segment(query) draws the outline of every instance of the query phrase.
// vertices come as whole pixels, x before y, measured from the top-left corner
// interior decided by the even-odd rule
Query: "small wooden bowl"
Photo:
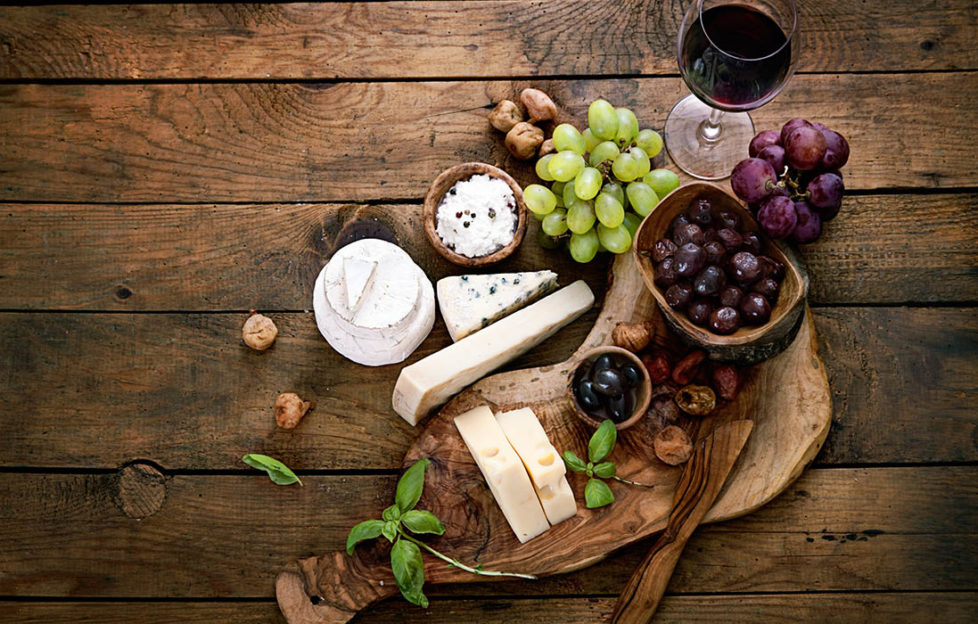
[[[636,392],[636,405],[632,415],[626,420],[616,424],[616,429],[620,431],[629,428],[640,420],[648,409],[651,401],[652,387],[651,379],[646,368],[640,359],[630,351],[614,346],[602,346],[587,351],[579,358],[572,368],[567,383],[567,392],[574,414],[589,426],[596,429],[600,426],[601,421],[587,413],[578,403],[575,391],[575,380],[582,366],[590,366],[599,356],[610,353],[624,357],[636,366],[642,375],[642,381]]]
[[[524,202],[522,189],[516,181],[503,170],[488,164],[476,162],[468,162],[451,167],[440,174],[431,184],[424,200],[423,215],[424,229],[429,240],[438,253],[454,264],[466,267],[476,267],[491,264],[502,260],[514,252],[522,242],[527,226],[528,210]],[[437,232],[437,209],[443,197],[456,182],[469,178],[478,174],[485,174],[502,180],[507,183],[512,190],[516,201],[517,223],[512,239],[508,244],[494,252],[484,256],[470,257],[458,253],[446,246]]]
[[[668,326],[688,345],[706,350],[712,359],[745,363],[753,363],[769,358],[785,349],[793,340],[801,324],[808,284],[800,266],[761,230],[753,218],[736,197],[719,186],[702,182],[694,182],[680,187],[665,197],[642,222],[636,233],[633,253],[644,282],[654,297]],[[672,309],[665,301],[664,293],[654,281],[654,264],[649,253],[655,242],[664,237],[673,219],[687,209],[692,200],[705,197],[716,207],[731,210],[740,215],[744,229],[756,233],[761,241],[764,254],[779,260],[785,267],[785,276],[781,283],[779,298],[771,313],[770,321],[760,326],[743,326],[731,335],[719,335],[692,323],[685,314]]]

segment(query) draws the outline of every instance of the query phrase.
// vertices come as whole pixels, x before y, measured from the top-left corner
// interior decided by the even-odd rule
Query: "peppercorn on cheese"
[[[492,494],[519,541],[524,543],[547,530],[550,526],[524,465],[506,437],[489,407],[480,406],[456,417],[454,423],[485,478]]]

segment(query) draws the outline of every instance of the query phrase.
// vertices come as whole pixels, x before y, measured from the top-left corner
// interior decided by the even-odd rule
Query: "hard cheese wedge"
[[[393,410],[413,425],[436,407],[464,388],[498,367],[531,349],[590,308],[594,301],[593,293],[584,281],[577,281],[477,332],[403,369],[396,382],[392,400]]]
[[[573,493],[566,479],[566,468],[557,451],[551,443],[534,412],[529,407],[497,414],[496,418],[511,445],[520,457],[530,477],[548,520],[553,525],[574,516],[577,512],[577,505]]]
[[[557,288],[557,274],[548,270],[533,272],[505,273],[482,275],[477,274],[445,277],[437,282],[436,289],[439,308],[452,340],[457,341],[491,324],[521,308]]]
[[[488,406],[480,406],[455,418],[454,422],[469,450],[484,476],[492,494],[519,541],[523,543],[547,530],[550,526],[522,462],[508,441]]]

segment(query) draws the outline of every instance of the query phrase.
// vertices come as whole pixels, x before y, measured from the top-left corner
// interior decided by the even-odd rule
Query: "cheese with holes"
[[[395,386],[392,398],[393,410],[413,425],[456,393],[507,362],[523,354],[587,311],[594,303],[593,293],[584,281],[577,281],[475,333],[402,369]]]
[[[452,340],[457,341],[516,311],[555,289],[557,285],[557,274],[548,270],[533,272],[503,273],[494,274],[450,276],[437,281],[436,288],[438,305]]]
[[[496,418],[508,440],[521,459],[530,477],[548,520],[552,526],[577,514],[577,505],[572,491],[566,478],[566,467],[557,450],[552,444],[534,412],[529,407],[497,414]]]
[[[454,422],[465,443],[480,469],[492,494],[519,541],[523,543],[547,530],[550,526],[523,463],[508,441],[489,407],[481,406],[456,417]]]
[[[314,286],[313,303],[318,328],[329,344],[344,357],[361,364],[375,366],[401,362],[413,352],[429,333],[433,325],[435,313],[434,289],[424,272],[415,264],[407,253],[395,245],[379,239],[361,239],[338,250],[319,274]]]

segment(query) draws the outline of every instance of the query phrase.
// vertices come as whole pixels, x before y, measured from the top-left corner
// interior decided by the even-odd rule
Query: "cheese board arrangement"
[[[576,262],[590,262],[600,249],[614,253],[600,313],[582,345],[564,362],[518,370],[496,371],[592,309],[596,297],[584,281],[565,280],[550,270],[448,275],[434,284],[403,250],[388,241],[366,237],[337,249],[315,282],[313,298],[319,332],[338,353],[363,366],[402,363],[425,340],[439,311],[453,343],[399,369],[391,400],[392,413],[420,429],[405,457],[393,505],[351,528],[346,549],[292,562],[277,576],[276,591],[280,609],[291,624],[346,623],[367,605],[397,594],[425,608],[424,583],[457,583],[505,577],[531,579],[580,569],[639,539],[669,527],[624,591],[614,621],[647,621],[686,540],[700,522],[716,522],[748,513],[773,499],[801,474],[823,444],[831,419],[831,397],[806,299],[807,277],[795,252],[774,242],[732,194],[710,183],[680,184],[650,164],[662,146],[656,132],[639,129],[634,114],[600,99],[590,106],[588,128],[582,133],[568,123],[554,126],[550,145],[524,126],[556,121],[556,109],[545,93],[529,90],[521,98],[531,122],[514,121],[520,108],[507,100],[489,115],[492,126],[508,132],[506,146],[520,158],[539,156],[535,170],[543,183],[522,188],[505,172],[477,162],[454,166],[432,183],[423,211],[427,238],[442,256],[466,270],[481,269],[512,252],[523,240],[528,212],[541,221],[539,243],[547,247],[565,245]]]

